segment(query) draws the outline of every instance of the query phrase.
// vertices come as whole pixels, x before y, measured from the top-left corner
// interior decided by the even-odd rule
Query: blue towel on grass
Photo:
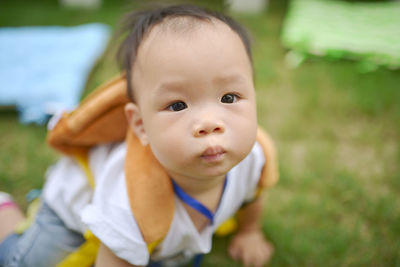
[[[7,106],[16,106],[20,114],[20,121],[24,123],[34,123],[41,124],[45,123],[48,116],[61,110],[71,110],[79,103],[80,97],[85,85],[87,77],[96,60],[103,52],[107,44],[110,32],[109,27],[102,24],[94,23],[79,26],[67,27],[56,26],[9,28],[0,28],[0,105]]]

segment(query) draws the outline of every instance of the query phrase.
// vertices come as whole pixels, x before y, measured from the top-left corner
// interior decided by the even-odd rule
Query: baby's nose
[[[193,134],[196,137],[200,137],[205,136],[209,134],[219,134],[224,133],[225,129],[223,123],[216,120],[209,119],[205,119],[194,127]]]

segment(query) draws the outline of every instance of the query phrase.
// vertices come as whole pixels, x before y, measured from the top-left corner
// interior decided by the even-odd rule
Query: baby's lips
[[[225,153],[225,149],[224,151],[223,147],[219,146],[211,146],[213,147],[208,147],[202,154],[203,157],[216,155],[220,154]]]

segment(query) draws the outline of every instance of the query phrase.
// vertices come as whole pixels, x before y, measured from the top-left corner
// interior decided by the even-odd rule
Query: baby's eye
[[[237,101],[238,100],[238,96],[237,95],[232,93],[227,93],[229,94],[225,94],[221,99],[221,102],[224,103],[233,103]]]
[[[187,108],[187,106],[184,102],[180,101],[176,102],[175,102],[168,106],[167,109],[171,111],[180,111]]]

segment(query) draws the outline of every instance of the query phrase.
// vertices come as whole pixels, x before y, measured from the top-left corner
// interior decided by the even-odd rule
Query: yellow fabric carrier
[[[149,146],[143,146],[133,132],[128,127],[124,112],[124,106],[128,101],[125,75],[121,74],[92,92],[73,112],[64,114],[52,130],[48,133],[47,140],[50,145],[63,154],[75,157],[82,167],[88,178],[90,184],[94,186],[94,179],[88,164],[88,151],[94,146],[107,143],[125,141],[127,145],[127,153],[125,161],[125,173],[127,189],[131,211],[134,215],[145,242],[148,244],[150,254],[155,246],[161,242],[168,232],[174,213],[174,193],[172,183],[166,172],[153,155]],[[259,184],[260,188],[265,188],[274,185],[278,178],[278,172],[274,146],[268,135],[259,127],[257,138],[263,149],[267,163],[262,172]],[[88,234],[87,239],[89,243],[85,243],[74,253],[58,266],[91,266],[94,262],[99,242],[92,234]],[[229,233],[226,229],[220,232]],[[234,229],[231,222],[229,228]],[[164,209],[159,209],[160,205]]]
[[[27,213],[26,217],[22,222],[17,225],[14,231],[18,234],[21,234],[26,231],[33,222],[40,207],[40,205],[41,203],[39,198],[35,198],[29,205],[27,209]]]

